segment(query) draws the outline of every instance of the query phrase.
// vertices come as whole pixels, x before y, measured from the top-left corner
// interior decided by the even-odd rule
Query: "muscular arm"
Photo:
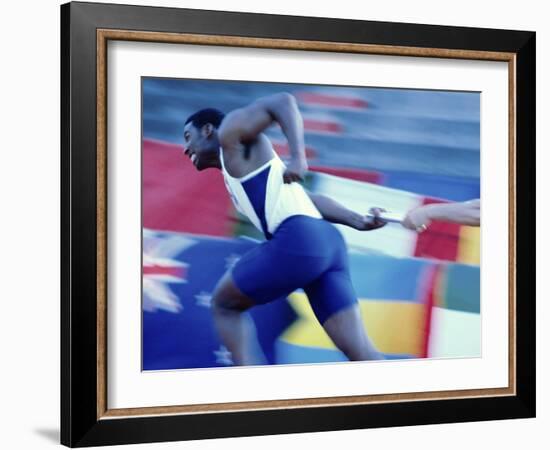
[[[351,210],[334,200],[324,195],[309,193],[307,193],[325,220],[334,223],[342,224],[361,231],[366,231],[379,228],[385,225],[385,223],[379,220],[368,217]],[[372,210],[373,214],[377,214],[374,207]]]
[[[465,202],[453,203],[431,204],[417,208],[409,212],[403,222],[404,227],[415,230],[424,225],[428,225],[431,220],[438,220],[473,226],[480,226],[480,200],[476,199]]]
[[[239,144],[252,141],[274,122],[279,124],[288,142],[291,160],[288,166],[289,177],[285,173],[285,181],[289,182],[301,179],[307,169],[304,140],[303,121],[294,97],[287,93],[281,93],[262,98],[245,107],[233,111],[226,116],[219,129],[219,137],[221,145],[225,148],[232,148]]]
[[[229,145],[239,142],[245,142],[253,140],[275,121],[279,124],[288,141],[291,157],[304,157],[303,122],[294,97],[286,92],[261,98],[247,106],[230,112],[223,121],[219,131],[220,141]]]

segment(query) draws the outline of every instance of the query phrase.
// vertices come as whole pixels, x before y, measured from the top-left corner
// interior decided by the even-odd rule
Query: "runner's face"
[[[219,147],[217,143],[217,136],[215,130],[211,124],[207,124],[199,130],[190,122],[184,126],[184,154],[189,157],[192,163],[199,171],[211,167],[215,167],[218,163],[218,157]]]

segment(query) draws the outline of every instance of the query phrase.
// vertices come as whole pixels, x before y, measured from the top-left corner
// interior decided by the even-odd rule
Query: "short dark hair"
[[[186,119],[185,125],[191,122],[196,128],[201,129],[205,124],[210,123],[217,129],[220,125],[222,121],[225,116],[222,112],[216,109],[212,108],[208,108],[197,111]]]

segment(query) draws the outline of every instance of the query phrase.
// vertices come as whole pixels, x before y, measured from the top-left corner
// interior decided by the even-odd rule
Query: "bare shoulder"
[[[228,113],[224,118],[219,128],[218,133],[218,138],[222,147],[229,148],[235,146],[239,141],[239,137],[238,133],[239,125],[245,118],[245,113],[241,107]]]
[[[219,139],[222,145],[232,146],[239,142],[250,142],[257,138],[262,132],[276,121],[277,115],[282,116],[292,109],[296,102],[293,96],[287,93],[280,93],[260,98],[244,107],[236,109],[227,114],[222,123],[219,130]]]
[[[252,140],[255,136],[249,135],[248,130],[249,124],[256,119],[261,112],[261,106],[257,101],[247,106],[236,109],[228,113],[220,126],[219,133],[218,132],[220,143],[229,146],[234,145],[243,140]]]

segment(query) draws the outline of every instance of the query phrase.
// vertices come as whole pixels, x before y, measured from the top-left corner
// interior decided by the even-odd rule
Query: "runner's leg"
[[[222,341],[232,354],[233,360],[236,365],[261,365],[267,362],[257,338],[255,325],[247,310],[255,305],[254,301],[242,293],[235,284],[231,275],[231,271],[227,271],[219,282],[214,292],[212,301],[214,321]]]
[[[304,289],[317,318],[337,348],[343,352],[352,361],[364,360],[373,360],[384,359],[382,354],[375,347],[367,335],[363,323],[356,295],[346,268],[328,271]]]

